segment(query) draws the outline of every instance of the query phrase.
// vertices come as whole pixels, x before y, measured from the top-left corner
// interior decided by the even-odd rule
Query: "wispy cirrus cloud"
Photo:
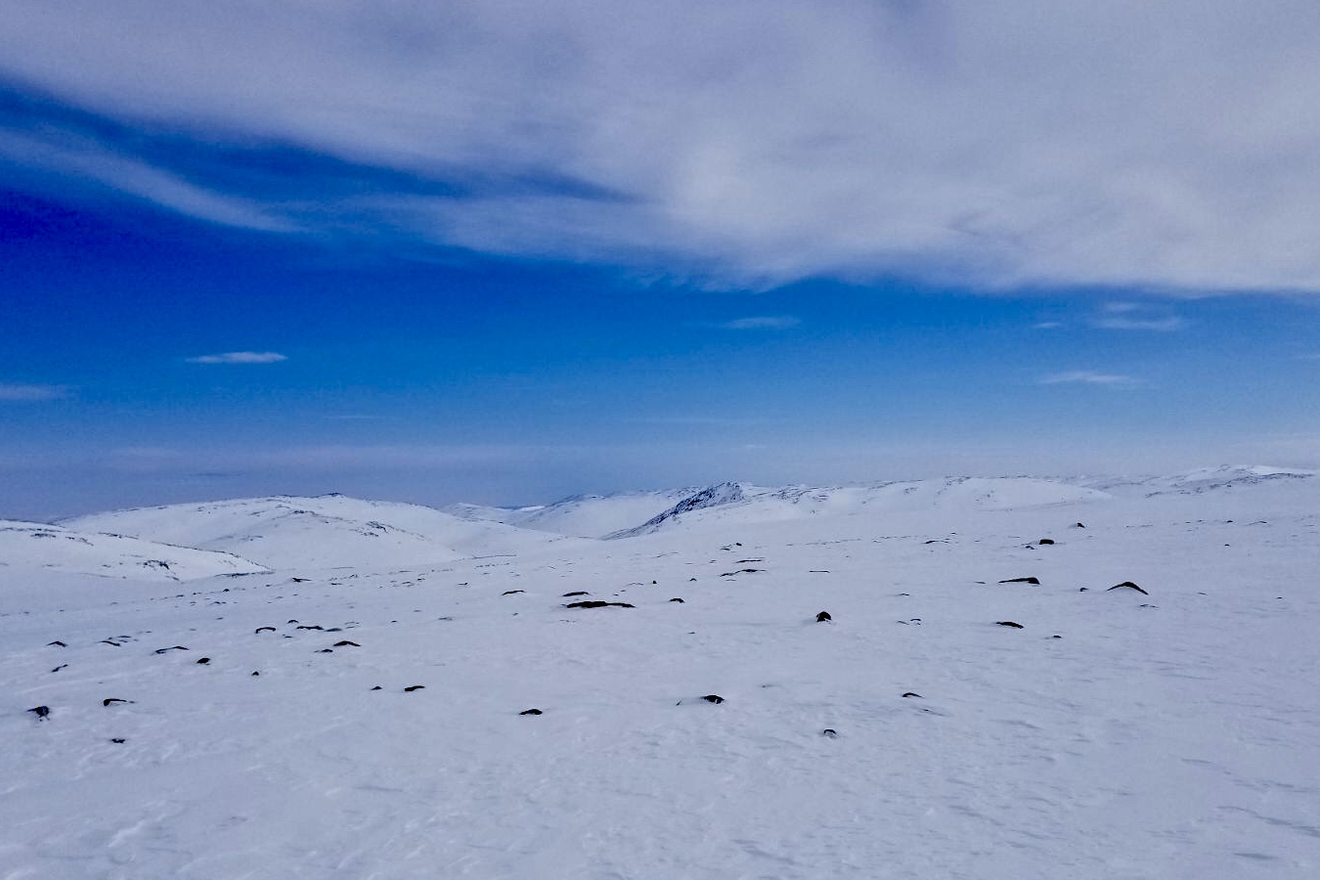
[[[1101,329],[1167,332],[1176,331],[1185,326],[1185,321],[1179,316],[1164,308],[1138,303],[1117,302],[1106,304],[1099,313],[1090,320],[1090,326]]]
[[[186,359],[187,363],[200,364],[269,364],[287,360],[287,356],[274,352],[261,352],[241,351],[191,357]]]
[[[270,231],[390,232],[412,240],[500,253],[625,261],[670,271],[780,283],[803,277],[914,274],[992,289],[1024,285],[1137,285],[1188,296],[1235,290],[1320,292],[1320,251],[1312,246],[1320,197],[1297,181],[1320,179],[1320,106],[1312,97],[1314,47],[1320,40],[1315,0],[1164,0],[948,2],[840,0],[818,5],[785,0],[730,4],[675,0],[613,15],[592,0],[505,4],[474,0],[364,7],[354,0],[269,0],[251,15],[231,15],[207,0],[66,0],[10,5],[0,37],[0,77],[125,126],[113,136],[94,124],[56,139],[34,122],[18,140],[0,141],[0,156],[109,186],[191,216]],[[266,147],[382,172],[381,185],[349,198],[295,172],[268,191],[198,170],[243,154],[255,170]],[[1168,319],[1110,318],[1112,329],[1173,329]]]
[[[773,329],[785,329],[797,326],[801,323],[800,319],[790,316],[755,316],[732,320],[720,325],[723,329],[740,330]]]
[[[1135,384],[1137,380],[1129,376],[1116,374],[1110,374],[1086,370],[1078,370],[1059,373],[1043,377],[1037,383],[1044,385],[1069,384],[1085,384],[1107,386],[1122,386]]]
[[[33,402],[66,399],[70,397],[73,389],[63,385],[7,383],[0,383],[0,402]]]

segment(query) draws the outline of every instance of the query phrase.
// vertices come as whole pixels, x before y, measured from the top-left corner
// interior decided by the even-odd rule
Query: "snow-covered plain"
[[[110,513],[61,524],[91,544],[5,532],[0,574],[0,878],[23,878],[989,878],[1299,878],[1320,876],[1320,529],[1320,475],[1241,467],[1146,480],[945,480],[831,489],[771,489],[724,483],[690,504],[675,493],[571,501],[572,509],[539,508],[532,530],[491,509],[467,508],[462,519],[422,508],[338,499],[266,499]],[[148,540],[240,556],[254,573],[222,575],[193,560],[170,574],[130,562]],[[566,608],[579,600],[622,602],[634,607]],[[92,540],[103,531],[140,540]]]

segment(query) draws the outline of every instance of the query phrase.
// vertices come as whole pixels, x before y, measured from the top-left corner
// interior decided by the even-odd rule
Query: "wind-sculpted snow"
[[[1312,686],[1320,621],[1320,532],[1312,484],[1301,479],[1183,494],[1075,494],[1017,480],[893,482],[844,490],[741,488],[742,501],[685,511],[675,524],[622,541],[557,541],[506,555],[423,564],[216,578],[182,585],[52,573],[18,586],[0,572],[0,878],[436,878],[866,878],[1045,880],[1260,878],[1298,880],[1320,875],[1320,691]]]

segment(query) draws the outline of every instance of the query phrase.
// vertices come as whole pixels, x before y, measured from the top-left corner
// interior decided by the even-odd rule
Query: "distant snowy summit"
[[[0,567],[53,570],[143,579],[185,580],[227,574],[354,568],[382,571],[476,557],[522,555],[562,542],[630,539],[665,531],[750,526],[805,518],[866,517],[889,523],[938,522],[954,529],[957,517],[991,515],[1000,511],[1107,502],[1115,498],[1282,491],[1320,485],[1320,472],[1261,466],[1221,466],[1168,476],[1129,478],[962,477],[827,487],[762,487],[730,480],[705,487],[574,496],[549,504],[516,508],[452,505],[442,510],[413,504],[362,500],[334,494],[314,497],[275,496],[122,510],[68,519],[56,525],[0,522]]]
[[[1284,484],[1311,480],[1320,475],[1320,471],[1259,466],[1244,466],[1225,465],[1192,470],[1172,475],[1131,478],[1103,477],[1080,479],[1079,484],[1110,492],[1139,492],[1148,496],[1171,494],[1196,494],[1258,486]]]

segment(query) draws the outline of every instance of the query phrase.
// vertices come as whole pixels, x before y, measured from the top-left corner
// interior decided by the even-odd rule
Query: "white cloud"
[[[285,355],[273,352],[257,352],[243,351],[193,357],[186,359],[188,363],[203,364],[266,364],[280,362],[288,359]]]
[[[800,319],[789,316],[757,316],[737,319],[721,325],[724,329],[743,330],[766,329],[785,329],[800,325]]]
[[[493,252],[621,260],[696,275],[770,284],[808,276],[910,273],[990,288],[1020,285],[1144,285],[1187,296],[1234,289],[1320,291],[1320,196],[1303,182],[1320,178],[1320,102],[1314,101],[1314,46],[1320,43],[1320,12],[1313,0],[1055,0],[837,0],[808,4],[794,0],[678,1],[621,8],[588,0],[364,5],[356,0],[274,0],[242,10],[203,0],[70,0],[10,5],[0,37],[0,75],[118,118],[224,145],[288,144],[353,162],[474,185],[465,199],[379,192],[355,202],[241,200],[137,160],[64,146],[49,162],[186,213],[253,228],[312,228],[324,223],[400,229],[425,239]],[[568,181],[577,187],[518,187],[534,180]],[[617,198],[583,197],[592,187]]]
[[[70,396],[71,391],[67,386],[57,385],[29,384],[0,383],[0,402],[22,402],[45,401],[64,399]]]
[[[1063,322],[1055,321],[1042,321],[1032,325],[1033,329],[1039,329],[1044,330],[1061,328],[1065,326]]]
[[[1065,372],[1051,375],[1039,380],[1039,384],[1049,385],[1074,383],[1113,386],[1128,385],[1132,384],[1136,381],[1129,376],[1113,374],[1107,374],[1094,371],[1081,370]]]

